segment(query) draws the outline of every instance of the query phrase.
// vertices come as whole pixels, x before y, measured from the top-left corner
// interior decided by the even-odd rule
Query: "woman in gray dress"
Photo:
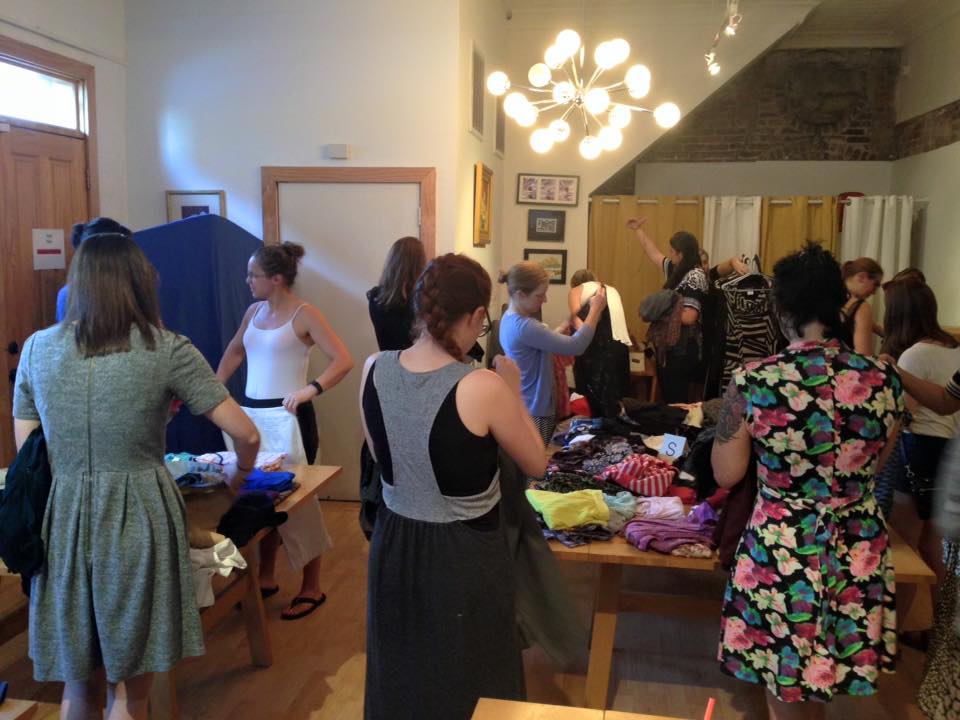
[[[203,654],[203,641],[189,561],[184,506],[176,485],[164,467],[164,431],[172,398],[180,398],[194,414],[203,413],[235,440],[239,460],[227,479],[235,487],[252,467],[260,441],[256,429],[218,380],[204,358],[186,338],[162,329],[154,269],[132,239],[114,233],[92,236],[81,245],[71,265],[69,309],[64,322],[33,334],[25,343],[17,374],[13,410],[18,448],[39,424],[45,433],[53,477],[43,528],[46,566],[31,579],[29,649],[37,681],[65,681],[61,718],[101,718],[102,683],[107,682],[107,719],[145,718],[152,673],[166,671],[182,658]]]

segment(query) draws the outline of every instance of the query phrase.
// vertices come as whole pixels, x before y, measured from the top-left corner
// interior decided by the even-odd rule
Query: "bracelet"
[[[321,395],[324,391],[323,387],[322,387],[318,381],[314,380],[308,384],[316,389],[317,393],[317,396]]]

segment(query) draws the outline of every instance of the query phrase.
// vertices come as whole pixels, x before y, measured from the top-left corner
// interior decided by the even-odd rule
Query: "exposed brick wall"
[[[898,157],[906,157],[933,150],[960,141],[960,99],[951,103],[900,123],[896,127]]]
[[[838,50],[782,50],[769,52],[737,75],[687,115],[675,129],[661,137],[637,159],[641,162],[710,162],[812,160],[852,161],[857,160],[890,160],[896,157],[894,98],[900,59],[899,49],[842,49]]]

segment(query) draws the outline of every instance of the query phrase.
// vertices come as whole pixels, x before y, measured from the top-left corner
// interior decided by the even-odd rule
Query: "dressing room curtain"
[[[819,244],[836,255],[837,247],[836,198],[832,196],[778,196],[763,198],[760,232],[760,254],[763,272],[770,274],[777,260],[802,248],[808,240]]]
[[[873,258],[882,266],[887,277],[909,266],[910,261],[914,200],[911,196],[870,196],[861,198],[851,198],[844,211],[841,244],[841,260],[845,261],[863,257]]]
[[[733,257],[746,255],[751,257],[759,253],[762,198],[758,196],[743,197],[729,196],[706,196],[704,200],[704,213],[702,247],[709,253],[711,266]]]
[[[587,266],[597,273],[598,279],[617,288],[621,296],[630,333],[641,343],[645,337],[647,325],[639,319],[638,310],[642,298],[662,287],[664,281],[662,270],[651,263],[633,233],[625,227],[627,220],[633,217],[647,218],[646,231],[665,254],[669,246],[669,238],[680,229],[694,234],[699,240],[702,236],[703,210],[701,198],[696,197],[619,195],[621,196],[591,196],[588,238]],[[570,267],[567,275],[579,268]]]

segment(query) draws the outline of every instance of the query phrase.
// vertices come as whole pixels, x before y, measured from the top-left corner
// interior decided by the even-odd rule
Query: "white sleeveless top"
[[[243,337],[243,341],[247,362],[246,396],[252,399],[278,399],[298,390],[306,384],[310,346],[303,343],[293,330],[293,321],[306,302],[298,306],[288,322],[277,328],[264,330],[256,327],[255,322],[263,303],[261,302],[248,324]]]

